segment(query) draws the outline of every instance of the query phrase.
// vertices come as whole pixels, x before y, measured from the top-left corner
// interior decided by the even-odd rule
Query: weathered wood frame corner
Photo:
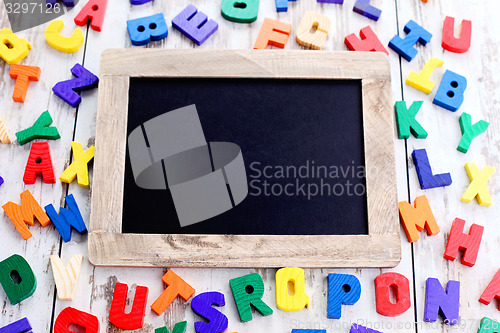
[[[282,267],[286,266],[313,267],[394,267],[401,260],[401,249],[397,203],[392,99],[389,60],[381,53],[267,50],[202,50],[120,49],[104,51],[101,60],[91,214],[89,228],[89,259],[96,266],[192,267]],[[286,235],[221,235],[125,234],[121,233],[126,148],[129,81],[131,77],[268,78],[282,79],[291,78],[344,80],[362,80],[363,118],[369,235],[320,235],[316,236]]]

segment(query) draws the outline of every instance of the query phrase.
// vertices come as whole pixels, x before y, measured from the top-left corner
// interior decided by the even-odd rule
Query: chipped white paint
[[[141,6],[131,6],[124,1],[110,1],[102,32],[88,30],[86,47],[73,54],[62,54],[46,44],[43,34],[46,24],[18,34],[32,43],[33,49],[22,64],[41,66],[43,72],[40,81],[31,83],[25,104],[14,103],[11,97],[14,85],[8,74],[9,65],[0,62],[0,114],[12,134],[31,125],[41,112],[49,110],[61,135],[61,140],[49,142],[56,175],[60,175],[70,162],[71,138],[89,147],[94,142],[97,90],[83,92],[74,133],[75,111],[50,92],[56,82],[70,78],[70,69],[75,63],[84,61],[85,67],[95,73],[99,73],[99,55],[107,48],[132,47],[126,29],[126,20],[160,12],[164,13],[168,22],[190,2],[219,23],[219,30],[199,48],[170,26],[168,39],[152,43],[147,47],[246,49],[252,48],[264,18],[278,19],[292,24],[293,30],[285,49],[301,49],[294,39],[296,28],[306,10],[316,10],[332,19],[332,27],[324,46],[324,50],[345,50],[344,37],[370,24],[385,46],[410,18],[425,26],[434,36],[428,47],[418,47],[420,53],[411,63],[401,60],[403,83],[410,70],[418,72],[428,59],[436,57],[445,61],[444,67],[436,69],[431,77],[436,83],[435,92],[445,68],[467,77],[469,83],[464,104],[456,114],[432,105],[433,93],[429,96],[401,83],[399,56],[390,50],[394,100],[401,100],[403,92],[406,101],[425,100],[418,118],[429,133],[427,140],[408,139],[408,156],[414,148],[426,148],[435,172],[452,172],[453,185],[447,188],[420,191],[412,161],[407,171],[405,144],[401,139],[396,144],[399,200],[408,200],[409,191],[412,200],[418,195],[426,193],[442,231],[434,237],[423,236],[414,246],[414,253],[402,234],[403,260],[395,269],[336,269],[306,270],[306,293],[311,297],[311,307],[295,313],[279,311],[275,305],[274,269],[175,269],[176,273],[193,285],[197,293],[211,290],[222,291],[226,296],[226,306],[221,309],[229,318],[229,332],[290,332],[292,328],[324,328],[330,332],[347,332],[350,322],[370,323],[383,332],[412,332],[415,320],[423,327],[419,332],[442,332],[453,331],[442,325],[440,318],[435,325],[423,325],[424,293],[425,279],[436,276],[443,284],[452,278],[462,282],[460,315],[468,326],[454,331],[473,332],[477,330],[478,320],[485,315],[500,320],[496,305],[485,306],[476,301],[500,265],[497,257],[500,241],[500,230],[497,226],[499,211],[499,197],[498,174],[489,183],[493,204],[490,208],[460,202],[460,197],[469,183],[463,166],[466,161],[473,161],[481,167],[485,165],[500,166],[498,105],[500,101],[499,80],[495,74],[500,72],[498,53],[500,23],[491,16],[500,10],[499,1],[431,0],[426,4],[419,0],[371,1],[382,10],[382,16],[376,23],[351,11],[355,0],[345,0],[344,5],[320,4],[313,0],[290,1],[288,13],[276,13],[274,0],[262,0],[258,20],[250,25],[227,22],[220,16],[220,1],[200,0],[157,0]],[[2,290],[0,296],[3,300],[0,327],[28,315],[35,332],[50,332],[52,316],[69,306],[93,313],[100,319],[102,332],[121,332],[107,321],[115,281],[133,286],[128,295],[133,295],[136,284],[149,287],[148,304],[152,304],[164,288],[161,278],[167,269],[111,268],[94,268],[85,259],[81,269],[78,286],[72,301],[56,301],[53,309],[55,286],[49,263],[49,256],[60,252],[63,262],[68,262],[72,255],[82,253],[87,258],[87,236],[73,233],[71,242],[62,244],[54,227],[29,227],[34,236],[27,241],[22,239],[4,213],[0,216],[0,261],[16,252],[27,258],[37,277],[38,287],[33,296],[15,306],[11,305]],[[89,218],[90,192],[74,183],[49,185],[39,182],[28,187],[21,182],[30,145],[20,146],[15,142],[9,145],[0,145],[0,175],[7,181],[0,188],[0,205],[10,200],[18,202],[20,192],[29,188],[42,206],[52,203],[56,206],[62,204],[67,188],[76,198],[85,220]],[[467,229],[472,222],[484,225],[486,229],[476,267],[470,268],[443,259],[444,248],[451,223],[455,217],[467,219]],[[265,318],[256,313],[252,322],[240,323],[227,280],[254,271],[262,275],[266,289],[264,300],[276,312]],[[375,310],[374,277],[385,271],[400,272],[409,279],[412,292],[412,308],[400,317],[391,318],[378,315]],[[328,272],[350,273],[358,276],[362,285],[361,299],[355,305],[344,307],[341,320],[326,319]],[[441,29],[445,15],[456,17],[457,27],[463,18],[473,20],[473,36],[471,50],[465,54],[453,54],[441,49]],[[189,303],[177,299],[161,317],[147,309],[144,328],[136,332],[153,332],[154,328],[166,325],[171,329],[177,321],[188,320],[188,333],[194,332],[193,322],[198,319],[190,309]],[[474,122],[482,118],[492,123],[486,133],[474,140],[467,155],[455,151],[460,137],[458,118],[462,111],[470,112]],[[72,21],[75,14],[84,4],[82,0],[74,11],[62,17],[69,32],[74,28]],[[4,5],[0,4],[0,27],[8,26]],[[415,276],[417,305],[413,301],[413,272]]]

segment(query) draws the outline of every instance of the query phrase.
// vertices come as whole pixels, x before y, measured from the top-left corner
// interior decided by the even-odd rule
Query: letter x
[[[492,176],[496,169],[496,168],[490,166],[486,166],[480,171],[476,164],[468,161],[465,165],[465,168],[471,182],[462,197],[460,201],[469,203],[472,199],[476,198],[479,204],[485,206],[490,206],[492,202],[486,182]]]
[[[66,170],[60,175],[59,179],[63,182],[70,183],[76,178],[78,179],[78,184],[82,187],[89,188],[88,163],[93,159],[95,150],[94,146],[89,147],[84,153],[83,149],[82,144],[77,142],[72,142],[72,148],[74,160]]]

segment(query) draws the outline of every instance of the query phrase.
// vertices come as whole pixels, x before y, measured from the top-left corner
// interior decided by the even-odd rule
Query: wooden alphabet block
[[[203,44],[210,36],[216,32],[218,28],[218,24],[212,19],[208,20],[207,15],[200,11],[193,5],[190,4],[172,20],[172,25],[195,43],[199,45]]]
[[[11,78],[16,80],[14,91],[12,98],[16,102],[24,103],[29,85],[29,81],[38,81],[40,77],[41,73],[41,69],[36,66],[32,66],[12,64],[9,71],[9,74]]]
[[[349,332],[352,333],[382,333],[382,332],[372,329],[353,323]]]
[[[0,117],[0,142],[3,144],[10,144],[11,142],[11,141],[8,134],[6,126],[2,119]]]
[[[360,35],[361,39],[358,39],[354,33],[346,36],[344,42],[348,48],[352,51],[360,51],[379,52],[383,52],[389,55],[388,51],[387,51],[369,25],[360,30]]]
[[[82,144],[77,142],[72,142],[73,161],[64,171],[59,178],[61,182],[70,183],[76,178],[80,187],[90,188],[89,184],[88,163],[94,158],[95,148],[94,146],[89,147],[84,153],[83,149]]]
[[[459,119],[460,129],[461,129],[462,137],[457,148],[457,150],[463,153],[467,153],[468,150],[473,139],[475,138],[487,130],[489,123],[485,121],[481,120],[472,125],[471,121],[471,117],[469,113],[463,112]]]
[[[51,47],[59,51],[66,53],[74,53],[78,51],[81,47],[83,45],[84,39],[83,33],[81,29],[77,27],[73,32],[70,37],[65,37],[60,34],[64,26],[64,21],[60,20],[53,20],[47,27],[44,33],[46,41]]]
[[[79,254],[74,254],[71,258],[67,266],[66,267],[61,259],[58,255],[50,255],[50,261],[57,290],[57,294],[59,299],[64,301],[73,299],[81,267],[83,260],[83,255]]]
[[[232,22],[243,23],[251,23],[255,21],[258,16],[259,6],[260,0],[222,0],[221,9],[221,15],[227,20]]]
[[[74,7],[75,4],[73,0],[61,0],[63,4],[67,7]],[[53,5],[54,6],[57,2],[58,4],[58,0],[47,0],[44,2],[48,5]],[[47,7],[51,8],[49,6]]]
[[[361,284],[356,276],[348,274],[338,274],[330,273],[328,276],[328,302],[327,317],[330,319],[340,319],[341,317],[342,305],[353,305],[359,300],[361,293]]]
[[[406,84],[410,86],[427,94],[430,94],[434,86],[434,82],[430,80],[430,76],[436,68],[441,67],[445,62],[437,58],[430,58],[427,62],[422,69],[420,73],[418,73],[411,71],[408,76],[406,80]]]
[[[71,70],[72,73],[76,78],[64,81],[58,82],[52,89],[55,94],[73,107],[75,107],[80,104],[81,98],[78,92],[91,89],[97,87],[98,83],[98,77],[93,74],[78,63],[73,66]]]
[[[500,323],[489,318],[485,317],[481,318],[480,327],[477,332],[478,333],[494,333],[499,331],[500,329]]]
[[[165,18],[163,13],[159,13],[153,15],[139,18],[127,21],[127,27],[132,44],[136,46],[146,45],[153,41],[160,41],[168,36],[168,27],[166,23]]]
[[[32,144],[25,171],[23,178],[24,184],[34,184],[38,175],[42,175],[43,181],[46,183],[56,183],[55,179],[52,163],[49,146],[47,142],[36,142]]]
[[[29,191],[30,190],[26,190],[20,194],[21,200],[21,205],[18,205],[12,202],[8,202],[2,206],[3,209],[23,238],[26,240],[32,236],[26,224],[26,223],[34,226],[35,217],[44,228],[51,223],[50,219]]]
[[[479,302],[480,302],[486,305],[489,305],[491,301],[495,298],[500,300],[500,271],[499,269],[480,297]],[[499,305],[499,309],[500,311],[500,307]]]
[[[88,21],[90,21],[91,28],[96,31],[101,31],[106,11],[107,4],[107,0],[89,0],[77,15],[74,19],[75,24],[79,26],[83,26],[87,24]]]
[[[71,241],[71,227],[77,230],[81,234],[87,231],[87,230],[78,206],[74,198],[73,194],[68,195],[64,198],[69,209],[62,207],[61,206],[59,215],[52,204],[45,206],[45,211],[52,221],[54,225],[58,231],[65,242]]]
[[[424,321],[429,322],[435,322],[439,312],[449,325],[455,325],[459,323],[459,308],[460,286],[460,282],[451,280],[447,282],[446,293],[438,279],[432,278],[428,278],[426,284],[425,306],[424,317]]]
[[[160,316],[179,295],[182,298],[186,301],[195,293],[195,289],[193,288],[181,278],[170,269],[162,278],[162,280],[167,286],[167,287],[157,300],[151,305],[152,310]]]
[[[276,304],[278,308],[283,311],[299,311],[305,307],[308,308],[310,303],[309,297],[305,294],[305,278],[303,269],[296,267],[286,267],[278,270],[275,277],[276,285]],[[293,296],[290,295],[288,291],[288,286],[290,282],[293,286]]]
[[[409,281],[406,277],[398,273],[390,272],[381,274],[375,278],[375,285],[376,307],[378,313],[384,316],[393,317],[398,316],[406,312],[411,307],[411,301]],[[396,303],[392,303],[390,297],[391,287],[395,292]]]
[[[370,19],[376,21],[379,19],[382,11],[380,9],[373,7],[370,3],[371,0],[357,0],[354,6],[353,11]]]
[[[229,282],[241,321],[246,322],[252,320],[252,314],[251,305],[262,315],[265,316],[272,315],[273,311],[269,306],[262,301],[262,299],[265,290],[262,278],[258,273],[252,273],[247,275],[232,279]]]
[[[191,307],[194,313],[204,318],[207,322],[199,321],[195,323],[195,331],[198,333],[220,333],[225,331],[228,327],[228,318],[219,311],[212,307],[212,305],[220,306],[224,306],[225,304],[224,294],[217,292],[206,292],[195,296],[191,302]]]
[[[425,195],[415,198],[414,207],[409,203],[405,201],[399,202],[398,207],[399,209],[400,219],[408,239],[410,243],[414,242],[419,239],[418,231],[422,231],[425,227],[429,236],[432,236],[439,233],[440,229],[435,219],[427,199]]]
[[[184,322],[180,322],[176,323],[173,329],[172,333],[185,333],[185,332],[187,325],[187,321],[182,321]],[[155,329],[155,333],[169,333],[169,332],[166,326],[163,327]]]
[[[266,49],[270,45],[281,48],[284,48],[293,27],[290,24],[267,18],[265,18],[260,30],[256,41],[254,45],[254,49]]]
[[[0,329],[0,333],[30,333],[32,330],[31,324],[26,317],[24,318],[19,320],[15,322],[1,328]]]
[[[417,42],[424,46],[429,43],[433,35],[412,20],[411,20],[404,26],[404,32],[408,35],[403,39],[397,35],[391,39],[389,43],[389,47],[397,53],[403,58],[408,61],[411,61],[417,55],[418,51],[414,46]]]
[[[445,50],[456,53],[464,53],[468,51],[470,47],[471,41],[471,36],[472,22],[468,20],[463,20],[461,24],[461,30],[459,38],[455,38],[454,30],[454,26],[455,18],[446,16],[443,26],[443,31],[442,46]]]
[[[29,297],[35,292],[37,284],[36,278],[28,262],[21,256],[17,254],[15,254],[0,262],[0,282],[12,305],[18,304],[20,302]],[[20,281],[14,281],[13,276],[14,272],[16,272]]]
[[[295,0],[275,0],[276,4],[276,11],[279,12],[287,12],[288,10],[288,1],[297,1]]]
[[[444,255],[444,258],[453,261],[455,260],[459,250],[463,250],[464,252],[461,263],[470,267],[474,266],[476,261],[484,229],[484,227],[473,223],[470,228],[469,234],[463,233],[465,222],[463,219],[455,218],[450,231]]]
[[[475,197],[479,204],[483,206],[491,206],[492,200],[488,189],[487,182],[496,170],[496,168],[490,166],[486,166],[480,171],[476,164],[471,162],[468,162],[464,165],[470,180],[470,183],[463,195],[460,201],[468,203],[471,202]]]
[[[322,49],[322,47],[327,38],[328,32],[331,26],[331,20],[326,16],[316,12],[311,11],[307,11],[304,15],[298,27],[297,28],[296,39],[299,44],[305,47],[318,50]],[[315,28],[317,29],[312,32],[310,31]]]
[[[55,140],[59,139],[60,135],[56,127],[50,127],[53,121],[48,110],[41,114],[32,126],[15,134],[18,141],[21,146],[32,141],[36,139]]]
[[[27,56],[29,52],[32,48],[31,44],[25,39],[21,39],[8,28],[4,28],[0,30],[0,57],[10,65],[15,64],[19,62]]]
[[[143,286],[137,286],[136,289],[131,311],[127,314],[125,314],[125,309],[127,298],[128,286],[125,284],[117,282],[115,286],[111,307],[109,313],[109,321],[118,328],[125,330],[136,330],[142,328],[144,323],[144,318],[147,302],[148,292],[148,288]]]
[[[443,76],[439,87],[434,98],[433,103],[437,105],[450,111],[454,112],[458,110],[462,104],[464,99],[464,93],[467,86],[467,82],[466,78],[460,75],[449,70],[447,70]]]
[[[399,139],[407,139],[410,137],[410,133],[414,135],[418,139],[424,139],[429,135],[425,130],[415,118],[421,107],[424,101],[414,101],[408,110],[407,106],[405,101],[397,101],[395,105],[396,115],[396,121]]]
[[[56,320],[54,326],[54,333],[66,333],[73,332],[69,330],[70,325],[76,324],[85,328],[85,333],[99,333],[99,322],[98,318],[93,315],[76,309],[71,307],[68,307],[61,311]]]
[[[432,169],[430,165],[426,150],[424,149],[417,149],[413,151],[412,156],[420,185],[422,189],[430,189],[432,188],[448,186],[452,184],[452,179],[450,173],[436,174],[435,176],[432,172]]]

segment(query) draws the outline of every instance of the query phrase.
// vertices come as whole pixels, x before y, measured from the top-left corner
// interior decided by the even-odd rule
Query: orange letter
[[[46,227],[51,221],[47,215],[29,191],[30,190],[25,190],[21,195],[21,205],[18,205],[12,202],[9,202],[2,206],[2,207],[22,237],[26,240],[32,236],[25,223],[27,223],[34,226],[34,216],[38,220],[42,227]]]
[[[162,281],[167,285],[167,287],[157,300],[151,305],[152,310],[160,316],[178,296],[182,297],[186,302],[194,293],[196,289],[193,288],[181,278],[171,270],[170,270],[162,277]]]
[[[268,45],[270,45],[281,48],[284,48],[290,34],[292,28],[290,24],[267,18],[265,18],[254,46],[254,49],[266,49]]]
[[[409,242],[412,243],[419,239],[419,235],[417,231],[421,231],[425,228],[427,229],[427,233],[431,236],[438,234],[440,230],[434,217],[426,196],[424,195],[416,198],[414,203],[415,209],[412,205],[405,201],[399,202],[399,208],[400,218],[406,233]]]
[[[13,64],[11,65],[9,73],[11,78],[16,80],[13,96],[12,97],[15,102],[19,102],[24,103],[29,84],[29,81],[38,81],[40,77],[41,71],[39,67]]]

